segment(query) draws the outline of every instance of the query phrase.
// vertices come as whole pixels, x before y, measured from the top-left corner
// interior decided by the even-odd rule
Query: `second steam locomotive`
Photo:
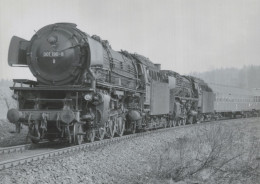
[[[123,51],[117,52],[112,49],[108,41],[104,40],[97,36],[90,36],[78,29],[75,24],[67,23],[57,23],[48,25],[37,31],[30,41],[14,36],[11,41],[9,51],[8,60],[9,66],[27,66],[38,81],[14,79],[14,84],[11,88],[14,92],[14,97],[18,103],[18,108],[9,110],[7,116],[10,122],[16,123],[18,133],[21,123],[29,127],[29,136],[34,144],[43,139],[53,140],[58,139],[67,140],[71,143],[80,144],[84,141],[102,140],[106,137],[122,136],[126,132],[130,133],[157,128],[198,122],[208,118],[217,118],[224,115],[239,115],[244,116],[254,112],[259,112],[260,106],[260,95],[250,93],[243,97],[246,101],[238,101],[242,106],[233,106],[227,109],[224,101],[220,102],[215,99],[220,99],[219,94],[224,100],[225,93],[215,93],[204,81],[194,77],[182,76],[174,71],[160,70],[160,64],[154,64],[147,58],[138,54],[134,54]],[[232,93],[227,98],[234,97]],[[221,103],[226,109],[221,108]]]

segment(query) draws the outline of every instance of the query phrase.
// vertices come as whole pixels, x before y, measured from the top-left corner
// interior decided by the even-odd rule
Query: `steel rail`
[[[23,145],[19,145],[15,146],[7,147],[0,148],[0,155],[2,155],[12,153],[22,152],[31,148],[31,144],[25,144]]]
[[[22,158],[14,159],[0,162],[0,170],[1,170],[24,164],[39,160],[40,160],[54,156],[62,155],[64,154],[82,150],[84,149],[97,147],[99,146],[111,144],[117,142],[128,139],[132,139],[132,138],[141,136],[151,133],[149,132],[143,132],[145,133],[140,133],[128,135],[120,137],[113,138],[111,139],[107,139],[100,141],[89,143],[87,143],[79,145],[63,148],[57,150],[44,152],[44,153],[37,154],[30,156]]]
[[[0,155],[3,155],[13,153],[18,153],[23,152],[30,149],[31,148],[35,146],[42,145],[42,144],[51,143],[48,141],[42,141],[35,145],[31,143],[19,145],[6,147],[0,147]]]

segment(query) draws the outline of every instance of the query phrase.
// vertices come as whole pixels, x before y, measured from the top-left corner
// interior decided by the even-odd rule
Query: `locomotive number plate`
[[[64,56],[64,52],[58,52],[50,51],[46,51],[44,52],[43,52],[42,56],[45,57],[63,57]]]

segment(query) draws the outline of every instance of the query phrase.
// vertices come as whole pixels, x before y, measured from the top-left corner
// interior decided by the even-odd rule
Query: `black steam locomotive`
[[[101,140],[105,137],[111,138],[115,136],[122,136],[125,132],[132,133],[145,130],[189,123],[196,123],[206,119],[214,118],[229,114],[246,114],[254,109],[259,111],[260,96],[251,93],[247,94],[255,105],[249,108],[234,109],[233,106],[224,110],[219,106],[220,102],[226,108],[225,102],[216,101],[221,93],[214,93],[210,87],[202,80],[188,76],[183,76],[173,71],[160,70],[160,64],[154,64],[147,58],[138,54],[134,54],[123,51],[117,52],[112,49],[108,41],[104,40],[97,36],[90,36],[78,29],[75,24],[67,23],[57,23],[44,27],[35,33],[30,41],[14,36],[11,41],[9,51],[8,60],[9,66],[28,66],[38,81],[14,79],[14,84],[11,88],[14,92],[14,97],[18,103],[18,108],[9,110],[7,116],[9,121],[16,124],[19,133],[21,124],[28,125],[29,129],[28,135],[35,144],[44,139],[52,140],[59,139],[67,140],[71,143],[81,144],[83,140],[90,141]],[[244,101],[240,103],[249,103],[249,101]]]

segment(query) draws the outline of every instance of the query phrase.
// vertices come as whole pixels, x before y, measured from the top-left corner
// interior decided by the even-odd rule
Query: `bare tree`
[[[7,109],[10,109],[10,106],[8,101],[6,97],[3,98],[6,104]]]
[[[153,170],[153,175],[159,178],[171,179],[176,182],[179,181],[183,181],[189,179],[206,183],[246,183],[246,181],[254,183],[260,179],[260,170],[259,162],[257,162],[258,155],[260,148],[259,141],[256,139],[250,140],[250,144],[246,141],[247,137],[243,135],[243,131],[235,128],[230,128],[226,126],[222,126],[218,125],[205,128],[199,128],[194,131],[192,136],[184,136],[175,140],[176,141],[166,143],[160,155],[156,158],[151,158],[151,163]]]

